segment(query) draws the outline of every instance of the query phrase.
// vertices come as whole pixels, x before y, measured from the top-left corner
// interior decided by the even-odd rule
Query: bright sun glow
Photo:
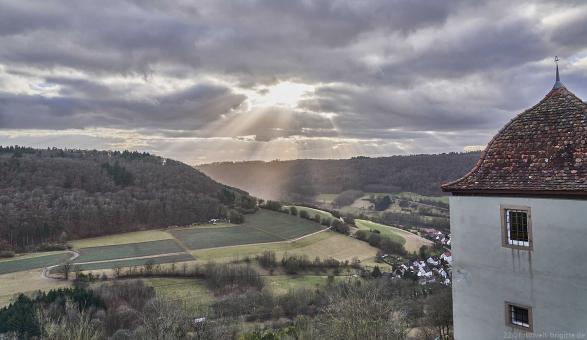
[[[273,86],[267,88],[267,91],[263,93],[255,93],[255,95],[250,96],[252,107],[263,107],[280,106],[293,108],[306,96],[314,92],[315,88],[313,86],[305,84],[286,81],[287,82],[281,82]]]

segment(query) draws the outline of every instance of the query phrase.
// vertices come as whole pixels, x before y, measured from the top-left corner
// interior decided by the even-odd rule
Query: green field
[[[118,267],[122,268],[124,267],[141,266],[145,265],[149,261],[154,264],[162,264],[179,262],[190,261],[195,259],[189,254],[185,253],[185,254],[170,255],[146,258],[137,259],[119,260],[103,262],[88,263],[79,265],[75,265],[74,268],[79,267],[83,270],[89,270],[112,269]]]
[[[22,259],[18,259],[6,260],[0,261],[0,274],[24,271],[53,265],[61,263],[65,261],[71,257],[71,253],[67,252],[61,252],[59,253],[54,253],[50,255],[39,256],[29,257]]]
[[[400,243],[404,245],[406,242],[405,238],[401,236],[398,232],[388,226],[383,225],[381,224],[366,220],[355,219],[355,223],[358,228],[362,230],[378,230],[381,235],[387,236],[393,240]]]
[[[175,240],[162,240],[158,241],[154,241],[137,243],[85,248],[79,250],[81,256],[77,258],[75,262],[78,263],[96,261],[110,260],[123,258],[147,256],[171,253],[183,252],[185,250],[179,246]]]
[[[244,223],[240,225],[231,227],[209,228],[191,228],[171,230],[171,234],[192,250],[259,243],[283,241],[300,237],[323,229],[323,227],[317,223],[286,214],[262,209],[254,215],[246,215]]]
[[[296,238],[322,230],[324,227],[312,221],[282,213],[280,213],[268,210],[261,210],[257,213],[252,215],[247,215],[245,222],[242,226],[249,226],[263,231],[267,233],[286,240]]]
[[[238,245],[267,242],[280,241],[284,239],[268,234],[260,230],[253,228],[242,226],[234,226],[236,227],[208,228],[200,228],[176,230],[171,232],[175,237],[179,239],[191,250]]]

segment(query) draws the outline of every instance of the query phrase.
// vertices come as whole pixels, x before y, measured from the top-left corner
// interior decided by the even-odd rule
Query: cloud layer
[[[541,99],[553,82],[553,55],[562,56],[561,71],[564,83],[579,96],[587,99],[587,23],[587,5],[580,1],[405,1],[395,0],[345,1],[275,0],[223,1],[52,1],[0,0],[0,144],[97,148],[127,148],[155,152],[192,163],[249,159],[326,158],[454,151],[485,144],[497,130],[515,114]]]

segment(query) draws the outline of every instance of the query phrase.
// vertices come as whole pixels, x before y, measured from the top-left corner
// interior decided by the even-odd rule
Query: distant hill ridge
[[[296,201],[307,201],[319,193],[337,193],[352,189],[368,192],[392,192],[409,191],[425,195],[441,195],[440,184],[458,178],[471,169],[480,156],[479,152],[428,154],[371,158],[367,157],[356,157],[351,159],[333,160],[311,160],[227,162],[216,163],[201,165],[197,168],[215,180],[247,191],[254,195],[268,199],[280,199]]]
[[[243,210],[254,209],[256,201],[245,192],[228,187],[216,182],[192,167],[180,162],[151,155],[147,153],[85,150],[38,149],[18,147],[0,147],[0,248],[21,248],[45,242],[55,242],[74,238],[94,236],[150,228],[156,228],[207,221],[211,218],[227,215],[231,209]]]

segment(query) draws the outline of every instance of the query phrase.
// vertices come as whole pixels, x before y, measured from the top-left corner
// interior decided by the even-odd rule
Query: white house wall
[[[574,338],[587,339],[587,200],[452,196],[450,202],[453,261],[453,305],[455,340],[519,338],[519,331],[505,325],[505,301],[532,306],[534,333],[543,338],[554,338],[557,334],[574,333]],[[530,206],[531,210],[533,251],[519,250],[503,247],[501,236],[500,205]]]

